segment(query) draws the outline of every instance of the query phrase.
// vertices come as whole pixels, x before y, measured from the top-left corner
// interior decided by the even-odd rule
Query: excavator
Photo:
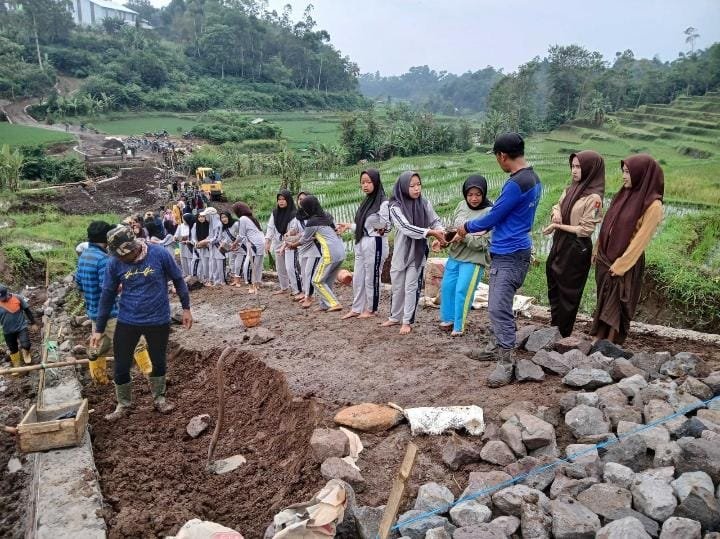
[[[220,174],[210,167],[198,167],[195,174],[197,182],[202,190],[210,200],[223,202],[228,201],[223,190],[223,185]]]

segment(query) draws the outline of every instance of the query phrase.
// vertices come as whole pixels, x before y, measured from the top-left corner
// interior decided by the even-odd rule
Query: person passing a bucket
[[[141,336],[146,338],[152,367],[149,378],[152,388],[155,409],[161,413],[168,413],[175,407],[166,400],[166,357],[171,318],[167,282],[172,281],[183,308],[182,323],[187,330],[192,327],[193,320],[190,308],[190,295],[181,271],[174,259],[164,248],[137,240],[129,227],[119,225],[107,233],[107,245],[112,258],[107,262],[95,327],[90,343],[90,348],[97,348],[100,343],[121,285],[122,289],[118,306],[117,324],[113,341],[114,359],[114,379],[117,401],[117,406],[114,412],[105,416],[106,420],[113,421],[128,415],[132,407],[132,386],[130,371],[134,350]]]

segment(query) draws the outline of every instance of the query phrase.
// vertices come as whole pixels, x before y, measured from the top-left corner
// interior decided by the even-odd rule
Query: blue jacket
[[[500,195],[488,213],[483,217],[466,222],[465,227],[468,233],[493,230],[492,242],[490,248],[490,253],[502,255],[532,248],[532,242],[530,234],[542,191],[541,181],[531,167],[522,169],[511,175],[504,185]]]
[[[98,310],[103,284],[107,262],[109,257],[107,253],[100,245],[91,243],[81,254],[79,258],[75,277],[75,281],[79,290],[81,291],[84,297],[87,316],[93,321],[97,321]],[[108,317],[116,319],[118,311],[117,302],[115,302]]]
[[[163,247],[147,244],[147,256],[139,263],[126,263],[112,256],[107,265],[96,324],[96,332],[103,333],[113,304],[118,293],[118,287],[122,285],[119,306],[118,321],[126,324],[140,326],[155,326],[169,324],[171,318],[167,282],[172,280],[184,310],[190,308],[190,299],[189,292],[181,271],[173,257]]]

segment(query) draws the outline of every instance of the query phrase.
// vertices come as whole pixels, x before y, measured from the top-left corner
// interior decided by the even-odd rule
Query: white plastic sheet
[[[475,405],[468,406],[427,407],[407,408],[404,412],[410,424],[412,435],[423,434],[439,435],[446,431],[465,429],[470,435],[479,435],[483,433],[485,428],[483,409]]]

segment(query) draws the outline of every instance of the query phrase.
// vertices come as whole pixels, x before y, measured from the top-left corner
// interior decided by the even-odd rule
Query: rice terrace
[[[0,537],[17,538],[528,538],[720,537],[720,65],[720,5],[658,1],[651,13],[615,0],[582,7],[559,0],[551,6],[519,5],[509,14],[491,3],[319,2],[158,0],[18,0],[0,8],[0,404]],[[408,41],[396,28],[399,21],[414,37]],[[580,31],[591,20],[595,39]]]

